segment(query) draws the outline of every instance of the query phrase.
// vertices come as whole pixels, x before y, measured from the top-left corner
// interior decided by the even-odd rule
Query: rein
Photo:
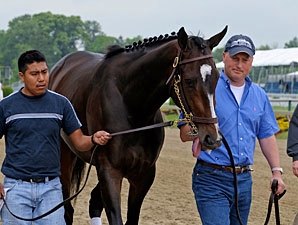
[[[49,215],[57,210],[68,202],[72,200],[76,197],[82,192],[86,185],[89,177],[92,166],[92,162],[97,148],[98,148],[98,145],[96,145],[91,155],[89,165],[84,183],[82,187],[75,194],[61,202],[45,213],[39,216],[32,218],[24,218],[17,215],[12,212],[8,206],[4,197],[3,200],[4,204],[11,215],[20,220],[27,221],[35,221]],[[111,136],[115,136],[123,134],[131,133],[140,131],[162,127],[172,126],[173,124],[179,122],[177,121],[166,121],[168,122],[164,122],[151,125],[138,128],[121,131],[119,132],[111,133]],[[178,120],[181,121],[183,120]]]
[[[145,130],[156,128],[163,127],[171,126],[177,121],[166,121],[168,122],[164,122],[151,125],[138,128],[126,130],[118,132],[112,133],[111,136],[115,136],[123,134],[131,133],[140,131]]]
[[[276,225],[280,225],[280,221],[279,210],[278,200],[286,193],[286,189],[282,194],[278,195],[276,193],[278,185],[278,181],[275,179],[272,181],[271,188],[272,191],[269,199],[267,212],[266,219],[264,225],[268,225],[270,217],[272,205],[274,201],[275,209]],[[238,184],[237,177],[234,160],[232,154],[232,152],[223,134],[221,134],[223,143],[227,150],[230,158],[231,165],[233,169],[233,174],[234,180],[233,178],[234,183],[235,201],[236,212],[240,225],[243,225],[240,214],[238,206]]]
[[[91,165],[94,155],[94,154],[98,146],[99,145],[96,145],[91,155],[90,162],[85,180],[83,185],[80,189],[79,191],[78,191],[72,196],[66,199],[62,202],[58,204],[54,207],[45,213],[39,216],[32,218],[24,218],[14,214],[10,209],[7,204],[4,197],[3,200],[4,204],[11,215],[20,220],[27,221],[35,221],[49,215],[57,210],[61,207],[65,205],[65,203],[66,203],[72,200],[76,197],[82,192],[86,185],[88,180],[92,165],[92,163]]]
[[[239,222],[240,225],[244,225],[241,219],[241,218],[238,205],[238,183],[236,171],[234,159],[232,153],[232,151],[228,144],[228,143],[225,138],[223,134],[221,134],[223,143],[227,150],[229,155],[231,164],[233,171],[233,180],[234,184],[235,200],[235,204],[236,212]]]
[[[269,223],[270,217],[271,212],[273,203],[274,203],[275,209],[275,211],[276,225],[280,225],[281,224],[280,222],[279,207],[278,200],[286,193],[286,189],[282,194],[278,195],[276,193],[278,185],[278,182],[275,178],[272,182],[271,187],[271,193],[269,199],[266,218],[264,225],[267,225]]]

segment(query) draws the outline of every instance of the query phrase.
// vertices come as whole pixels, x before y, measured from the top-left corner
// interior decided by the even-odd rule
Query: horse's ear
[[[215,35],[206,41],[209,43],[209,48],[210,46],[211,50],[218,45],[221,40],[222,40],[226,33],[228,28],[227,24],[224,29],[219,33]]]
[[[187,34],[184,29],[184,27],[181,27],[178,32],[177,34],[178,38],[178,43],[181,49],[184,50],[187,48],[188,35]]]

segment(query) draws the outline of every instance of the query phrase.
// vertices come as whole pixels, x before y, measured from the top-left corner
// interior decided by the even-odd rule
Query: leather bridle
[[[213,58],[212,54],[209,54],[192,58],[188,59],[181,60],[182,56],[182,52],[183,51],[179,50],[178,54],[179,55],[175,57],[173,64],[173,70],[166,83],[167,84],[173,79],[174,79],[173,83],[174,81],[173,87],[176,95],[179,102],[180,107],[184,116],[182,120],[189,124],[191,128],[191,135],[192,135],[196,136],[198,133],[198,129],[194,123],[205,124],[214,124],[218,122],[217,118],[201,117],[194,115],[193,114],[190,108],[184,93],[183,86],[181,80],[181,76],[180,67],[178,66],[182,65],[205,59],[208,59]]]

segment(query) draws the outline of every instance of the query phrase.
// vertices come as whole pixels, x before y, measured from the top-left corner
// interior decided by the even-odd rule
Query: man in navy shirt
[[[193,154],[197,157],[197,161],[193,171],[193,177],[192,184],[197,206],[203,225],[236,225],[240,224],[236,211],[238,210],[241,218],[242,224],[247,224],[251,204],[252,186],[251,166],[254,162],[254,155],[256,140],[257,139],[264,155],[267,160],[272,173],[272,179],[278,179],[278,187],[277,194],[281,194],[285,188],[282,178],[282,169],[280,165],[279,153],[275,135],[279,130],[270,102],[264,90],[252,82],[248,75],[252,67],[253,57],[255,53],[255,48],[252,41],[248,36],[242,35],[233,35],[226,44],[223,55],[224,69],[220,74],[215,93],[216,103],[215,111],[218,118],[220,131],[227,141],[231,149],[236,168],[238,183],[238,209],[235,206],[235,197],[232,166],[228,152],[224,145],[211,151],[205,151],[201,149],[200,140],[192,137],[188,135],[190,128],[186,125],[180,127],[180,134],[182,141],[193,141]]]
[[[99,131],[90,136],[83,135],[80,129],[81,125],[71,104],[67,98],[57,93],[48,90],[49,74],[47,63],[43,54],[36,50],[25,51],[18,60],[19,77],[25,83],[23,88],[0,101],[0,137],[5,136],[5,142],[6,154],[1,171],[5,175],[4,182],[5,193],[1,184],[1,196],[5,197],[8,207],[14,214],[23,218],[31,218],[36,217],[48,211],[58,204],[63,201],[62,190],[60,180],[60,130],[62,129],[69,137],[73,145],[80,151],[89,151],[95,144],[104,145],[111,138],[110,134],[104,131]],[[45,217],[34,222],[37,225],[64,225],[64,207]],[[29,225],[31,222],[19,220],[10,214],[5,205],[2,210],[3,225],[10,224],[16,224]]]

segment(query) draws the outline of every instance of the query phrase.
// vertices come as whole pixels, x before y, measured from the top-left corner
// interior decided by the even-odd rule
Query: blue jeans
[[[192,180],[192,186],[198,210],[203,225],[240,225],[236,212],[235,201],[235,196],[233,176],[231,172],[215,169],[196,163],[193,171]],[[251,204],[252,186],[252,181],[251,172],[245,172],[237,175],[238,185],[238,207],[241,218],[243,224],[247,224]]]
[[[24,182],[20,180],[13,179],[6,177],[4,179],[4,187],[9,189],[6,194],[6,202],[9,209],[16,215],[23,218],[33,218],[41,215],[45,213],[63,201],[62,190],[62,186],[59,177],[47,182],[43,183],[36,183]],[[3,225],[65,225],[64,214],[64,207],[60,208],[51,214],[38,220],[32,222],[30,221],[25,221],[17,219],[9,213],[5,205],[4,205],[2,209],[2,215]]]

